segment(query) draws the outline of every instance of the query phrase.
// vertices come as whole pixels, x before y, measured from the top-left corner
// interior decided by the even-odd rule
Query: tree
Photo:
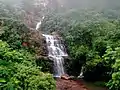
[[[37,67],[35,63],[34,56],[24,50],[18,50],[20,51],[12,50],[10,49],[8,44],[2,41],[0,41],[0,82],[1,86],[0,84],[0,89],[22,89],[26,90],[30,89],[39,90],[37,89],[51,90],[55,90],[55,84],[54,80],[50,74],[46,73],[46,74],[40,71],[40,67]]]

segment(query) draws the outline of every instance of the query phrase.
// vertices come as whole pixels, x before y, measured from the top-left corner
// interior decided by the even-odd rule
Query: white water
[[[51,57],[54,62],[54,73],[55,71],[54,75],[55,77],[59,77],[64,74],[65,74],[64,65],[64,58],[62,57],[67,56],[68,56],[67,52],[66,52],[64,44],[63,45],[62,40],[58,39],[60,38],[55,36],[49,35],[47,35],[43,34],[43,35],[46,39],[47,46],[48,50],[48,55],[51,60]]]
[[[80,76],[79,74],[78,78],[83,78],[84,76],[83,75],[84,67],[82,67],[81,69]]]
[[[40,22],[38,22],[36,26],[36,30],[37,30],[41,27],[42,21],[43,21],[45,17],[43,16]]]

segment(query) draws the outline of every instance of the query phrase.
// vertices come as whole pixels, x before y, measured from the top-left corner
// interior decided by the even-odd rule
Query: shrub
[[[18,50],[20,51],[12,50],[11,47],[10,49],[8,44],[2,41],[0,41],[0,89],[3,90],[10,89],[14,90],[18,89],[27,90],[41,90],[39,89],[46,90],[55,90],[55,83],[53,77],[48,73],[44,73],[40,71],[40,67],[38,67],[36,66],[34,57],[30,53],[25,51],[26,50]]]
[[[118,48],[115,48],[115,50],[110,52],[115,52],[115,53],[111,55],[113,56],[112,59],[113,57],[115,61],[116,62],[112,63],[113,72],[112,74],[112,78],[107,84],[107,85],[109,88],[109,90],[119,90],[120,88],[120,47],[116,47]]]

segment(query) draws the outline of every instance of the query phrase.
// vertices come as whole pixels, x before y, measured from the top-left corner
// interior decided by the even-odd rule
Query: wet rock
[[[72,80],[77,78],[74,76],[70,76],[70,80],[71,78]]]
[[[62,74],[61,79],[69,80],[70,78],[70,76],[66,74],[64,75],[63,76]]]

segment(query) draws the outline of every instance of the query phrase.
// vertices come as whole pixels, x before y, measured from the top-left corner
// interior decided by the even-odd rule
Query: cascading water
[[[64,44],[63,44],[61,39],[60,38],[60,37],[53,35],[47,35],[43,34],[43,35],[46,39],[47,46],[48,50],[48,57],[52,60],[54,61],[54,70],[55,74],[54,72],[54,77],[60,77],[60,76],[65,74],[64,65],[63,67],[64,63],[64,57],[67,57],[68,55],[65,48]],[[38,30],[39,29],[41,25],[43,20],[44,20],[45,17],[43,16],[40,22],[38,22],[36,26],[36,30]]]
[[[55,74],[54,72],[54,77],[59,77],[64,74],[65,74],[64,65],[63,67],[64,63],[64,57],[69,55],[66,53],[68,52],[66,52],[64,44],[63,44],[61,39],[60,41],[60,38],[56,36],[52,35],[54,36],[50,35],[47,35],[43,34],[43,35],[46,39],[47,46],[48,50],[48,57],[54,61],[54,70]]]
[[[84,76],[83,75],[84,67],[82,66],[80,74],[78,77],[79,78],[83,78]]]
[[[36,30],[38,30],[39,29],[41,25],[43,20],[44,20],[45,17],[43,16],[40,22],[38,22],[36,26]]]

